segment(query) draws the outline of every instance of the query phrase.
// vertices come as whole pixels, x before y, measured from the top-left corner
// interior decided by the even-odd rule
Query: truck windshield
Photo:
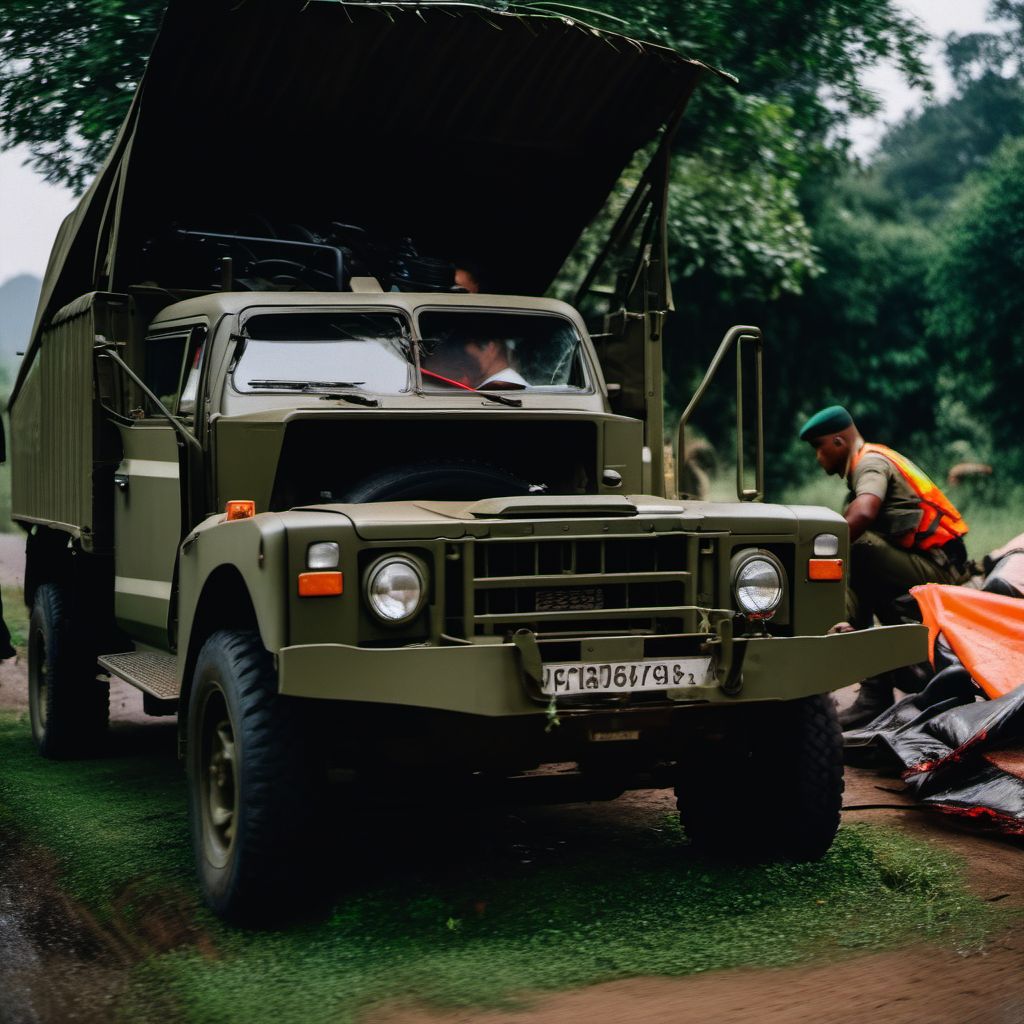
[[[424,389],[456,392],[467,389],[549,391],[583,390],[587,387],[580,354],[581,340],[571,321],[552,315],[444,310],[422,312],[420,316],[422,385]]]
[[[356,389],[382,394],[398,394],[411,390],[413,369],[408,329],[404,320],[396,314],[361,313],[342,311],[262,314],[250,317],[244,324],[244,347],[234,366],[232,382],[236,391],[243,393],[313,389],[319,384],[335,389]]]

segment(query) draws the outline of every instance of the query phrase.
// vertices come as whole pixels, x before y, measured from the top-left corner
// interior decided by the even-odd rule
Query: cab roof
[[[556,299],[520,296],[434,292],[420,293],[386,292],[375,293],[329,292],[226,292],[199,296],[177,302],[164,308],[153,320],[152,326],[157,329],[184,319],[205,317],[212,321],[225,314],[237,314],[250,309],[260,308],[313,310],[341,306],[403,311],[410,314],[417,309],[432,307],[554,314],[578,320],[580,315],[568,304]]]

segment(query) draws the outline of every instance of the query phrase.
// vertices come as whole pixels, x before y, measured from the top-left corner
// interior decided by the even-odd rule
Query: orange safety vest
[[[850,469],[851,473],[864,455],[875,454],[883,456],[893,464],[918,498],[921,509],[921,518],[916,530],[909,531],[899,538],[899,543],[903,548],[924,550],[943,545],[954,539],[963,537],[968,531],[968,527],[958,510],[928,476],[913,463],[897,452],[881,444],[865,443],[852,460]]]

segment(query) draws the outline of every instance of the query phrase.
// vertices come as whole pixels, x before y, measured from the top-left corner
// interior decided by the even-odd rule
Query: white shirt
[[[525,387],[529,387],[528,382],[515,370],[509,366],[493,374],[480,383],[477,388],[482,388],[493,382],[516,384]]]

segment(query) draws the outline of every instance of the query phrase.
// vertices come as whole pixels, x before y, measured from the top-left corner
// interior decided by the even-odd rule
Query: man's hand
[[[872,494],[863,494],[856,497],[847,508],[844,515],[849,527],[851,543],[855,541],[867,530],[872,526],[876,519],[882,505],[882,499]]]

